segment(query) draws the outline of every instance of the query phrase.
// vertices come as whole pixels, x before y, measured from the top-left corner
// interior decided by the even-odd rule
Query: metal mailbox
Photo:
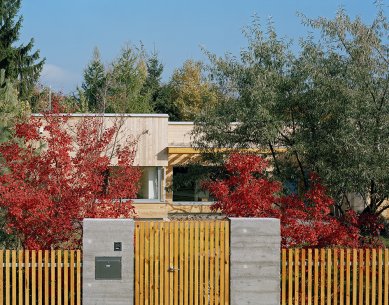
[[[122,266],[121,257],[95,257],[95,279],[98,280],[121,280],[122,278]]]

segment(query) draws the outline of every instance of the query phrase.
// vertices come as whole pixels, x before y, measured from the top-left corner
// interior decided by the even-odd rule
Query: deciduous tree
[[[280,218],[281,226],[282,246],[287,247],[323,247],[344,246],[353,247],[375,245],[379,245],[379,227],[375,227],[373,231],[368,232],[369,238],[365,239],[363,230],[370,229],[363,226],[363,219],[359,218],[353,210],[347,210],[342,218],[332,216],[333,199],[327,195],[326,189],[321,185],[320,180],[315,174],[309,178],[310,188],[302,197],[295,194],[284,195],[282,183],[268,176],[268,161],[258,155],[247,155],[234,153],[229,156],[225,163],[226,176],[222,179],[204,182],[204,187],[208,189],[216,201],[212,208],[221,211],[229,216],[238,217],[271,217]]]
[[[26,123],[17,124],[15,131],[15,138],[0,145],[0,153],[4,161],[1,165],[0,184],[0,207],[5,210],[6,224],[5,231],[17,235],[23,247],[31,249],[43,249],[78,246],[82,232],[82,218],[104,217],[113,218],[134,216],[134,211],[130,198],[135,198],[141,173],[133,164],[135,150],[136,138],[121,146],[114,142],[118,128],[117,124],[110,128],[104,128],[99,118],[84,118],[75,127],[71,125],[68,117],[54,113],[48,113],[40,118],[31,117]],[[111,158],[117,158],[117,166],[111,168]]]
[[[379,216],[389,207],[386,203],[389,198],[389,173],[386,169],[389,165],[389,126],[388,122],[389,110],[388,96],[389,80],[388,74],[389,68],[387,36],[388,23],[383,11],[379,10],[376,19],[370,24],[364,24],[360,18],[353,20],[343,10],[339,11],[334,19],[319,18],[314,20],[303,17],[303,23],[320,31],[320,38],[307,37],[302,39],[298,50],[292,52],[291,42],[278,36],[272,23],[264,30],[256,19],[245,31],[249,44],[248,48],[242,50],[240,58],[229,57],[219,58],[211,54],[212,74],[219,88],[226,93],[228,101],[220,104],[212,111],[205,112],[198,118],[194,132],[197,147],[211,150],[215,147],[249,148],[254,147],[267,148],[271,154],[274,173],[283,181],[302,181],[302,195],[309,190],[310,185],[308,177],[310,172],[317,172],[337,206],[336,213],[339,217],[345,217],[345,212],[354,206],[350,199],[350,194],[357,194],[364,205],[362,213]],[[284,148],[284,153],[277,153],[277,148]],[[238,120],[239,124],[230,125]]]

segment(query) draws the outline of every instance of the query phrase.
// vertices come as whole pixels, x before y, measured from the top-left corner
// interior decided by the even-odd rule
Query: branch
[[[278,161],[276,158],[276,154],[275,153],[274,148],[270,141],[269,140],[269,145],[271,152],[274,162],[276,169],[276,170],[278,173],[279,174],[281,173],[280,170],[279,166]]]

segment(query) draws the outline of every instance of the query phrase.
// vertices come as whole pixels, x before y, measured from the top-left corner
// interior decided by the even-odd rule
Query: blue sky
[[[246,41],[242,34],[242,28],[250,23],[255,13],[265,22],[271,16],[280,35],[295,39],[306,34],[309,29],[301,24],[295,12],[301,12],[310,17],[333,17],[341,4],[351,16],[360,15],[365,22],[369,22],[375,17],[376,9],[372,0],[207,0],[93,0],[23,0],[21,12],[24,21],[20,39],[23,43],[34,37],[35,47],[40,49],[41,56],[46,58],[46,64],[40,81],[44,84],[67,93],[73,91],[82,81],[82,72],[91,57],[93,48],[97,46],[100,50],[103,61],[107,64],[117,57],[122,47],[127,43],[138,44],[141,40],[147,51],[152,51],[155,47],[164,66],[163,80],[168,80],[174,69],[180,67],[186,59],[205,60],[200,45],[219,56],[227,52],[237,55],[246,45]],[[386,13],[388,12],[389,0],[384,3]]]

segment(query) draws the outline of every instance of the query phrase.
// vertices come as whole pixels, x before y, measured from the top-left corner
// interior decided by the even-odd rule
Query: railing
[[[43,251],[27,250],[0,250],[0,265],[2,268],[0,271],[0,304],[11,305],[40,305],[44,304],[61,305],[81,305],[81,252],[78,250],[47,250]]]
[[[384,305],[388,305],[389,291],[389,249],[287,249],[283,249],[281,255],[281,301],[282,305],[319,305]]]

